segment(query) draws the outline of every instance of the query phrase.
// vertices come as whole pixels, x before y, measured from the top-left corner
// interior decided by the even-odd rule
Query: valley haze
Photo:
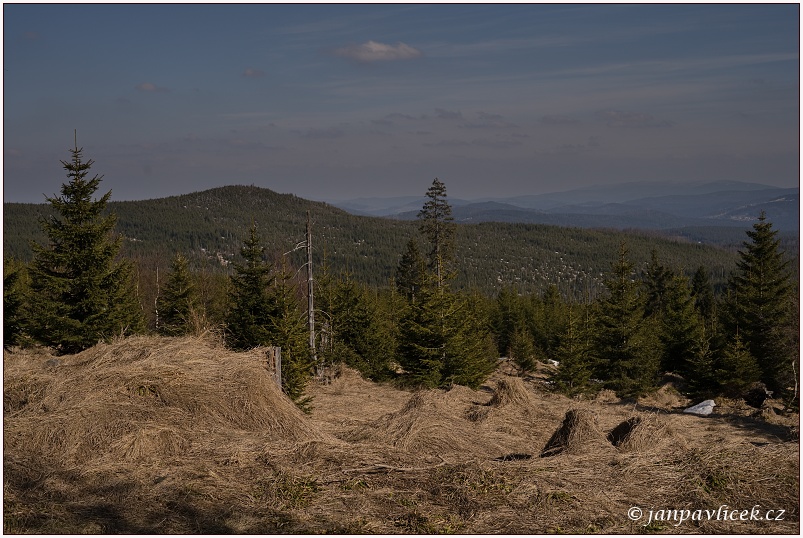
[[[709,182],[635,182],[607,185],[600,185],[566,191],[508,197],[484,198],[471,200],[450,198],[455,221],[467,223],[486,222],[517,222],[586,227],[660,229],[694,226],[733,226],[743,228],[754,222],[763,210],[776,227],[788,231],[799,230],[799,188],[785,189],[762,184],[733,181]],[[392,217],[406,220],[415,219],[425,200],[424,196],[360,198],[345,200],[324,200],[333,205],[357,215]]]

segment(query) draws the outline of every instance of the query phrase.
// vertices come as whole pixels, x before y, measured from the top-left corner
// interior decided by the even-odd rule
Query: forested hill
[[[181,252],[189,258],[194,266],[213,270],[230,271],[230,262],[237,261],[242,243],[252,222],[256,224],[268,251],[277,257],[292,250],[304,239],[307,210],[312,214],[315,264],[320,267],[324,259],[333,272],[349,270],[356,279],[372,285],[388,284],[408,240],[416,234],[417,222],[353,215],[325,203],[315,202],[253,186],[228,186],[185,195],[141,201],[109,202],[108,209],[118,215],[117,229],[124,237],[123,254],[135,260],[142,269],[167,268],[174,253]],[[663,264],[691,273],[701,265],[711,269],[714,283],[719,283],[735,265],[737,255],[731,250],[637,233],[608,230],[587,230],[546,225],[486,222],[458,225],[457,244],[459,277],[457,284],[490,293],[505,283],[519,284],[522,291],[543,290],[547,284],[556,283],[564,292],[597,288],[602,274],[608,271],[621,243],[627,242],[632,260],[638,268],[650,258],[650,249],[656,249]],[[37,220],[51,213],[50,204],[4,203],[4,258],[31,259],[30,241],[46,241]],[[302,265],[302,253],[298,251],[290,255],[294,266]]]

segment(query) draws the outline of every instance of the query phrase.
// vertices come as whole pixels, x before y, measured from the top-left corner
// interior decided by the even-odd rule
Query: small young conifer
[[[111,190],[98,199],[93,198],[103,176],[87,177],[94,160],[82,160],[82,148],[70,149],[72,160],[61,162],[69,179],[61,187],[61,195],[47,198],[55,214],[39,221],[49,241],[46,245],[32,244],[35,256],[30,268],[31,286],[31,316],[30,331],[35,340],[54,349],[60,353],[76,353],[102,341],[144,330],[143,314],[136,292],[133,267],[130,261],[118,259],[122,238],[113,234],[117,216],[105,212],[111,194]]]

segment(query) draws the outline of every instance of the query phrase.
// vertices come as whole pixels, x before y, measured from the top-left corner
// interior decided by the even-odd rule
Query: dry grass
[[[567,411],[561,426],[557,429],[541,451],[540,457],[549,457],[564,453],[579,453],[585,451],[606,450],[610,446],[604,442],[604,434],[600,431],[595,413],[589,409],[576,408]]]
[[[358,443],[363,442],[381,445],[388,445],[406,451],[413,451],[426,455],[443,457],[447,461],[463,458],[470,454],[477,455],[484,453],[489,449],[488,442],[479,440],[470,421],[464,418],[465,392],[453,389],[447,392],[436,390],[421,391],[413,394],[400,410],[382,416],[346,437],[349,441]]]
[[[500,370],[477,392],[464,387],[412,393],[363,380],[354,370],[345,369],[329,384],[312,386],[313,414],[304,415],[275,387],[260,350],[235,354],[204,338],[133,338],[58,359],[35,350],[4,354],[4,530],[8,533],[429,533],[791,533],[799,533],[799,418],[769,403],[761,410],[743,408],[740,402],[722,401],[712,417],[699,417],[679,412],[686,402],[670,387],[637,402],[623,402],[610,393],[585,402],[547,393],[539,376],[523,381]],[[715,510],[724,504],[735,509],[786,509],[784,521],[746,521],[658,522],[646,527],[627,518],[627,508]]]

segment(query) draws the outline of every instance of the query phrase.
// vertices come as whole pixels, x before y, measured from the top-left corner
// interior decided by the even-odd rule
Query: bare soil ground
[[[606,392],[591,400],[573,400],[550,392],[541,373],[521,379],[504,363],[480,391],[464,388],[410,392],[366,381],[347,368],[329,384],[311,386],[314,411],[304,416],[275,386],[261,350],[235,354],[206,339],[135,337],[110,345],[100,345],[75,356],[53,357],[39,350],[4,353],[4,532],[9,533],[426,533],[750,533],[799,534],[799,418],[769,401],[761,411],[738,401],[719,401],[714,416],[700,417],[681,413],[689,403],[668,384],[647,399],[625,402]],[[694,521],[648,521],[649,510],[701,510]],[[752,510],[761,520],[721,520],[725,504],[732,519],[734,510]],[[642,520],[628,519],[630,507],[643,509]]]

